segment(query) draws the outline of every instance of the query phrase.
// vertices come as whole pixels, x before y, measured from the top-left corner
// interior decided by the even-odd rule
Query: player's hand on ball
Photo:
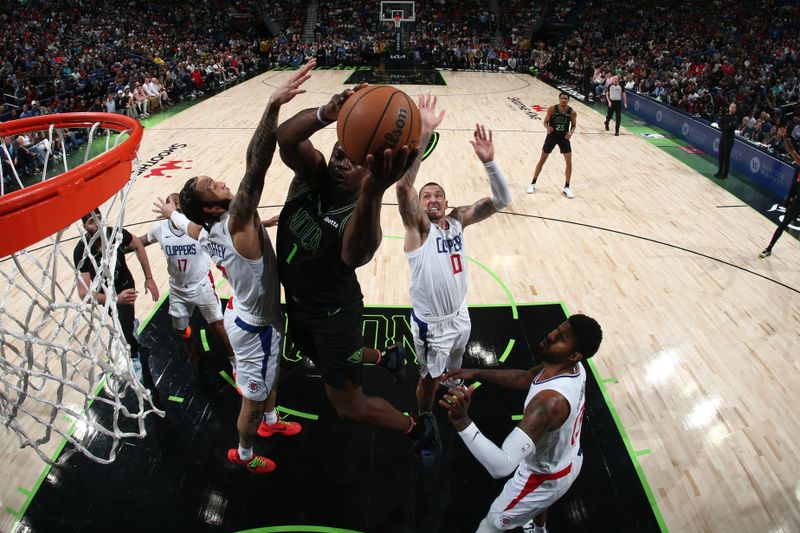
[[[366,83],[356,85],[353,89],[348,89],[332,96],[330,101],[326,104],[323,110],[323,118],[328,121],[333,122],[337,120],[341,108],[345,101],[357,91],[369,85]]]
[[[389,149],[384,150],[384,152],[375,156],[371,154],[367,155],[365,163],[370,168],[370,173],[367,177],[368,183],[374,184],[384,190],[401,178],[411,166],[414,162],[418,154],[418,149],[410,150],[406,144],[398,149],[393,151]]]

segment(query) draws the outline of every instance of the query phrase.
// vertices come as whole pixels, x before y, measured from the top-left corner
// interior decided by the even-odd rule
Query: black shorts
[[[356,386],[362,385],[363,348],[364,344],[362,332],[363,310],[363,302],[359,301],[331,313],[319,313],[318,309],[310,312],[293,303],[287,298],[288,329],[287,334],[296,348],[320,369],[324,383],[338,389],[343,388],[348,379]]]
[[[550,133],[546,137],[543,148],[543,152],[549,154],[553,151],[554,147],[558,144],[561,154],[571,153],[571,145],[569,139],[566,139],[565,135],[554,134]]]

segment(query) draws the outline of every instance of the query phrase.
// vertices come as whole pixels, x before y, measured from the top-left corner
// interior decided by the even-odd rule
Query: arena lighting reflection
[[[708,398],[696,404],[695,406],[686,418],[684,422],[685,427],[690,428],[700,428],[708,425],[715,419],[718,414],[718,408],[721,402],[718,398]]]
[[[484,344],[479,341],[475,341],[468,344],[467,351],[470,357],[479,361],[486,367],[493,367],[498,366],[498,359],[493,345],[488,345]]]
[[[222,524],[226,507],[227,507],[228,499],[219,492],[213,491],[208,491],[206,501],[201,509],[200,516],[201,520],[210,525],[218,526]]]
[[[667,381],[673,374],[678,361],[678,354],[672,349],[667,349],[658,353],[655,358],[645,365],[646,372],[645,377],[646,384],[654,385],[660,385]]]

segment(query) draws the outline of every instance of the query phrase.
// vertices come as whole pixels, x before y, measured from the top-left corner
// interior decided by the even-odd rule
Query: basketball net
[[[402,13],[395,12],[393,15],[394,22],[395,28],[400,28],[402,19]]]
[[[60,437],[79,452],[100,464],[114,461],[121,438],[146,436],[145,419],[151,413],[164,414],[154,406],[150,392],[137,381],[126,341],[119,321],[114,284],[115,268],[121,240],[125,205],[138,172],[138,158],[133,161],[130,179],[116,194],[99,206],[98,232],[88,236],[79,220],[40,241],[0,260],[0,422],[15,434],[21,448],[30,447],[46,462],[51,464],[58,458],[54,436]],[[99,152],[112,150],[127,134],[113,133],[96,122],[84,131],[56,128],[52,123],[45,135],[42,171],[32,176],[37,182],[53,177],[47,166],[60,162],[65,174],[70,159],[65,150],[65,137],[86,137],[84,163]],[[72,254],[78,241],[83,243],[84,254],[76,263],[91,264],[96,274],[83,299],[79,297],[78,284],[83,283]],[[3,178],[5,185],[24,186],[23,171],[11,164]],[[105,302],[100,304],[96,295],[106,294]],[[105,142],[95,142],[101,135]]]

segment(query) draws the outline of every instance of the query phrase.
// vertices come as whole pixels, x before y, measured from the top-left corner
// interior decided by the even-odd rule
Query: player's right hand
[[[323,110],[323,118],[331,122],[337,121],[339,112],[346,99],[348,98],[357,91],[367,86],[367,83],[361,83],[351,89],[347,89],[340,93],[333,95],[330,100],[325,106]]]
[[[156,201],[153,202],[154,208],[152,211],[158,215],[160,219],[169,219],[174,211],[176,210],[176,206],[169,195],[165,201],[160,198],[156,198]]]

